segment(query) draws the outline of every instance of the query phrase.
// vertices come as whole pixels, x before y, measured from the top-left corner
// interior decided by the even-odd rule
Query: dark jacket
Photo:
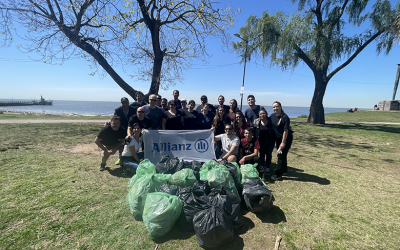
[[[259,138],[261,122],[261,119],[258,119],[253,125],[254,138],[257,138],[255,139],[260,140]],[[268,119],[268,124],[267,126],[269,130],[269,138],[267,139],[272,140],[274,137],[274,132],[272,126],[272,124],[270,118],[266,118]]]
[[[127,116],[125,116],[125,112],[124,114],[123,109],[121,105],[119,108],[115,109],[114,115],[116,115],[120,117],[121,125],[123,127],[126,129],[128,128],[128,122],[130,117],[136,114],[136,108],[129,106],[129,111]]]

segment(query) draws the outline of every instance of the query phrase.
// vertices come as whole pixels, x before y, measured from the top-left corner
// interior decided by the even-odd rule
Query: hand
[[[108,150],[109,155],[114,155],[116,151],[112,150]]]
[[[110,122],[105,122],[104,127],[107,126],[111,125],[110,124]]]
[[[239,162],[239,164],[243,165],[244,163],[245,158],[243,157]]]
[[[285,143],[282,142],[280,145],[280,148],[283,149],[285,148]]]
[[[218,161],[216,162],[220,162],[224,159],[221,158],[216,160]]]
[[[216,129],[213,127],[209,129],[212,131],[214,131]]]
[[[128,139],[132,136],[127,135],[125,138],[125,140],[130,140]]]

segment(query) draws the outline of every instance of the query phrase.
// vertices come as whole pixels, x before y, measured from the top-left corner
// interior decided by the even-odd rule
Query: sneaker
[[[274,180],[278,180],[282,178],[282,176],[277,176],[275,173],[272,177],[271,175],[271,179]]]
[[[99,167],[99,171],[104,171],[105,169],[106,164],[101,164],[100,169]]]
[[[264,170],[264,172],[266,175],[270,175],[270,169],[266,167]]]
[[[120,158],[118,158],[118,159],[115,163],[115,165],[119,165],[120,163]]]

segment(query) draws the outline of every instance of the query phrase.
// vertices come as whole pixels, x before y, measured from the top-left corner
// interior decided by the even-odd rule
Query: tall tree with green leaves
[[[163,0],[8,0],[0,2],[0,35],[2,35],[3,45],[9,45],[18,29],[26,29],[20,33],[27,44],[18,45],[24,52],[35,52],[42,56],[43,61],[50,63],[67,60],[72,56],[81,56],[91,62],[95,73],[99,66],[126,92],[135,99],[136,89],[132,88],[114,69],[114,65],[122,65],[125,70],[131,71],[133,66],[139,69],[133,74],[138,79],[147,80],[151,82],[148,94],[157,94],[161,85],[166,88],[181,78],[183,70],[190,66],[191,59],[200,57],[207,59],[206,38],[210,36],[219,37],[226,42],[227,37],[226,30],[232,26],[236,13],[229,8],[217,8],[216,4],[206,0],[185,0],[181,1]]]
[[[388,55],[396,40],[398,28],[396,24],[399,20],[400,6],[398,2],[394,7],[389,0],[370,1],[366,0],[292,0],[292,4],[298,4],[298,11],[290,16],[278,11],[273,15],[265,11],[261,17],[250,16],[245,26],[240,28],[240,34],[243,39],[248,40],[255,39],[255,47],[249,47],[245,56],[245,43],[238,42],[233,44],[235,50],[249,59],[251,55],[260,55],[265,59],[269,58],[271,65],[275,65],[284,69],[293,69],[301,63],[305,63],[312,70],[315,80],[315,89],[310,108],[308,122],[316,124],[325,124],[323,98],[328,84],[332,77],[349,64],[370,44],[375,40],[377,53],[383,52]],[[368,27],[362,32],[357,34],[349,35],[352,27],[358,27],[354,30],[362,29],[359,26]],[[332,68],[332,62],[339,62],[339,67]],[[256,37],[261,32],[262,36]]]

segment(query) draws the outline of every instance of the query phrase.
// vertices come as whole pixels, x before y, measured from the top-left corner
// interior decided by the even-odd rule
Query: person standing
[[[251,128],[246,128],[244,134],[245,137],[240,140],[240,157],[239,164],[243,165],[246,164],[254,164],[259,162],[259,158],[258,155],[260,147],[259,143],[257,139],[253,137],[253,132]]]
[[[290,128],[290,120],[288,116],[283,112],[281,102],[275,101],[272,106],[274,113],[270,117],[270,118],[274,132],[276,147],[278,150],[277,159],[278,157],[277,167],[273,176],[271,176],[271,179],[276,180],[281,179],[283,175],[287,173],[287,155],[290,148],[292,144],[293,138],[293,133]],[[279,152],[281,149],[281,153]]]
[[[182,130],[183,128],[183,124],[184,122],[183,117],[180,111],[176,109],[176,105],[173,99],[172,101],[169,101],[169,110],[165,112],[164,112],[163,116],[162,125],[162,129],[165,130]]]
[[[213,123],[214,115],[211,111],[210,113],[210,105],[206,103],[205,103],[201,113],[198,113],[197,117],[198,121],[198,128],[201,129],[211,129],[212,123]]]
[[[219,106],[217,109],[217,112],[213,120],[212,129],[214,129],[214,133],[215,137],[217,135],[224,134],[225,132],[225,126],[226,124],[230,124],[230,118],[225,115],[225,111],[223,106]],[[217,141],[219,142],[215,142],[215,153],[217,160],[220,156],[222,148],[222,144],[221,141]]]
[[[184,130],[197,130],[198,128],[198,121],[197,117],[198,113],[195,109],[194,111],[195,103],[195,101],[194,100],[190,100],[189,103],[189,109],[185,110],[182,110],[182,114],[184,118]],[[181,101],[182,105],[184,103],[182,99]]]
[[[235,121],[233,125],[234,130],[234,134],[238,136],[240,140],[244,138],[245,129],[251,126],[245,121],[245,118],[242,112],[241,111],[237,111],[235,115]]]
[[[135,94],[136,101],[129,105],[137,109],[138,108],[143,106],[147,104],[144,100],[144,95],[141,91],[137,91]]]
[[[128,127],[128,122],[130,118],[130,117],[136,114],[136,108],[129,106],[129,102],[128,98],[124,97],[122,98],[121,99],[121,105],[119,108],[115,109],[114,116],[119,116],[120,118],[120,126],[127,130]]]
[[[245,117],[251,128],[252,126],[253,128],[253,123],[255,119],[259,118],[259,112],[261,108],[263,108],[262,106],[258,105],[255,104],[256,100],[254,96],[253,95],[249,95],[247,98],[247,102],[250,107],[249,108],[245,110]]]
[[[234,99],[233,98],[230,102],[229,116],[230,120],[231,118],[232,125],[235,121],[236,114],[239,110],[240,111],[237,106],[237,101]]]
[[[168,109],[168,100],[166,98],[162,98],[161,103],[161,109],[164,111],[162,112],[166,112]]]
[[[129,119],[128,124],[128,131],[127,129],[128,136],[132,136],[131,133],[132,129],[132,125],[136,123],[140,126],[141,129],[152,129],[152,124],[150,118],[149,118],[145,116],[145,111],[144,107],[139,107],[136,112],[136,115],[134,115]]]
[[[161,109],[161,104],[162,96],[161,95],[157,95],[157,107],[160,107]]]
[[[127,168],[131,171],[132,175],[136,173],[136,170],[139,164],[143,159],[144,157],[144,153],[143,151],[139,152],[139,150],[142,146],[142,141],[143,143],[141,131],[140,125],[136,123],[132,125],[132,131],[131,129],[130,133],[132,136],[130,142],[124,146],[124,148],[121,154],[122,163],[121,164],[124,173],[125,175],[125,169]]]
[[[157,96],[153,94],[149,96],[149,105],[147,105],[143,106],[145,113],[144,113],[146,117],[150,118],[152,126],[152,129],[160,129],[164,112],[161,108],[157,107]]]
[[[182,106],[181,107],[179,110],[181,111],[181,112],[186,110],[187,111],[188,110],[187,106],[187,102],[186,99],[181,99],[180,101]]]
[[[208,99],[206,95],[202,95],[201,98],[201,103],[196,109],[196,110],[198,113],[202,113],[203,111],[203,107],[204,109],[205,104],[208,104]],[[216,111],[213,105],[208,105],[209,107],[209,111],[211,111],[215,116]]]
[[[256,120],[254,124],[254,135],[256,139],[258,139],[260,147],[260,158],[258,167],[260,174],[262,173],[263,180],[267,178],[265,177],[270,174],[270,169],[273,149],[275,143],[273,134],[275,133],[273,130],[271,121],[266,110],[263,108],[261,108],[259,114],[259,119]]]
[[[214,140],[217,141],[221,141],[222,143],[222,153],[221,158],[217,159],[218,163],[219,162],[223,160],[227,160],[229,162],[236,162],[237,160],[240,142],[238,137],[237,136],[233,134],[233,129],[231,124],[226,124],[225,129],[225,134],[221,134],[216,136],[214,136]]]
[[[214,107],[216,111],[217,113],[217,111],[219,107],[219,106],[223,106],[224,110],[224,112],[226,116],[229,115],[229,111],[230,107],[228,105],[224,105],[224,103],[225,99],[223,95],[220,95],[218,98],[218,104],[216,105],[214,105]]]
[[[177,110],[181,109],[182,105],[181,106],[181,101],[179,99],[179,92],[178,90],[174,90],[173,93],[174,100],[176,107]]]
[[[103,151],[102,154],[101,164],[99,170],[100,172],[105,170],[106,163],[110,155],[114,155],[118,150],[120,154],[123,148],[123,143],[126,136],[127,130],[120,126],[120,117],[114,115],[111,119],[110,125],[104,126],[100,131],[95,139],[95,144]]]

